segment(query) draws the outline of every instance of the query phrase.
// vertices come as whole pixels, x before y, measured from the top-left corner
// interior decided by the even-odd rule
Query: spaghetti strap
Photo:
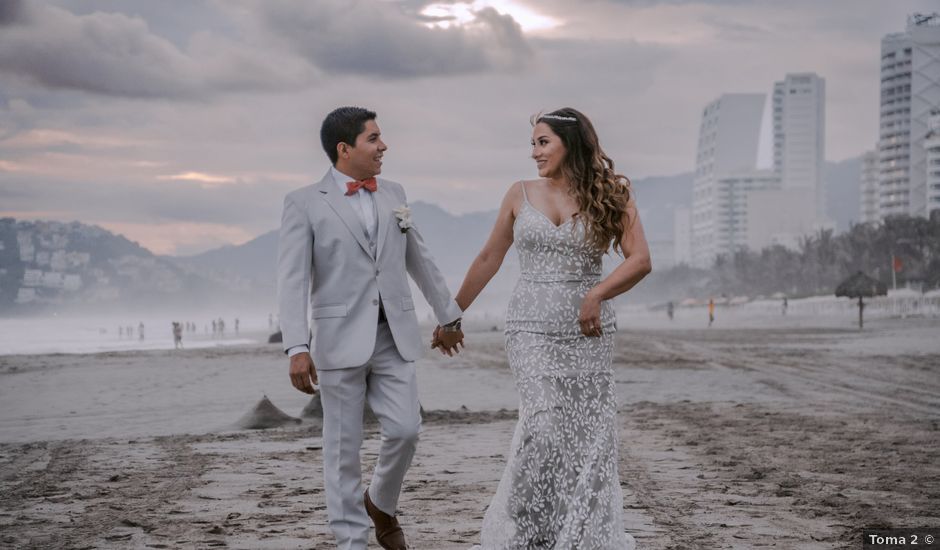
[[[531,204],[528,199],[526,191],[525,181],[520,181],[520,184],[522,188],[522,191],[525,202]]]

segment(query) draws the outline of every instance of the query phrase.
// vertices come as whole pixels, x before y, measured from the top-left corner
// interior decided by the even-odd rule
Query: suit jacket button
[[[379,304],[379,300],[375,299],[372,302],[373,305],[377,305]]]
[[[380,270],[378,269],[375,270],[375,275],[378,276],[380,272]]]

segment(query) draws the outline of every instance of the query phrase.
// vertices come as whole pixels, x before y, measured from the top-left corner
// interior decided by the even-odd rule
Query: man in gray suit
[[[371,517],[380,546],[389,550],[408,548],[395,514],[404,476],[412,461],[421,425],[414,362],[424,352],[408,280],[409,274],[435,312],[438,322],[433,345],[450,355],[457,352],[463,338],[460,326],[461,313],[410,217],[405,192],[399,183],[377,178],[386,147],[372,111],[356,107],[341,107],[328,114],[321,127],[321,141],[332,165],[320,182],[289,193],[285,200],[279,240],[278,265],[278,296],[284,348],[290,358],[290,378],[294,387],[312,395],[318,382],[323,410],[323,466],[329,523],[341,550],[366,550]],[[380,421],[382,438],[378,459],[369,487],[363,491],[360,456],[364,403],[368,403]],[[308,304],[314,324],[314,336],[311,349]]]

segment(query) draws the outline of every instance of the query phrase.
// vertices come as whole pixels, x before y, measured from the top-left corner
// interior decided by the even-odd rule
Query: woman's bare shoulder
[[[528,186],[531,182],[524,180],[517,180],[510,185],[506,191],[503,200],[503,206],[504,208],[508,206],[511,210],[514,217],[517,215],[522,206],[524,198],[524,194],[523,185]]]

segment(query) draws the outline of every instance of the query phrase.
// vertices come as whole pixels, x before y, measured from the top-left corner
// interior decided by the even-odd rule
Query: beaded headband
[[[550,119],[563,121],[568,122],[577,122],[577,118],[573,117],[565,116],[550,114],[540,115],[539,120],[546,119]]]

